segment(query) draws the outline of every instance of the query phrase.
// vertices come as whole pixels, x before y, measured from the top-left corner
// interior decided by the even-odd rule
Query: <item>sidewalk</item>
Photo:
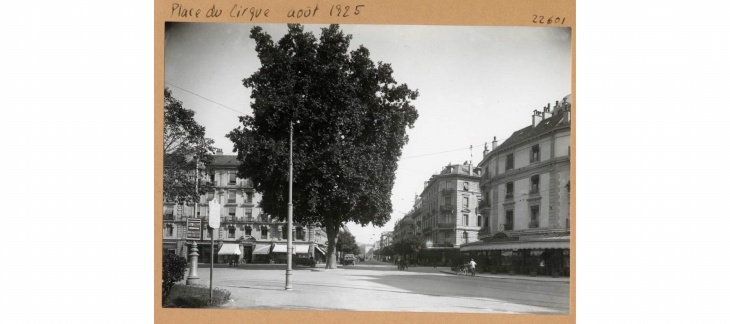
[[[497,279],[502,279],[525,280],[537,281],[552,282],[559,282],[570,283],[570,277],[558,277],[538,276],[514,275],[502,274],[478,273],[474,275],[477,277]],[[450,270],[450,269],[439,271],[446,274],[459,275],[455,272]],[[470,276],[469,274],[465,276]]]
[[[489,273],[478,273],[474,276],[479,277],[493,279],[501,279],[524,280],[550,282],[557,282],[570,283],[570,277],[559,277],[555,278],[547,276],[538,276],[534,277],[526,275],[493,274]],[[424,273],[441,273],[453,275],[458,275],[456,272],[452,271],[450,267],[439,267],[427,266],[411,266],[406,271]],[[376,261],[381,265],[389,265],[394,268],[398,268],[393,264],[388,262]]]

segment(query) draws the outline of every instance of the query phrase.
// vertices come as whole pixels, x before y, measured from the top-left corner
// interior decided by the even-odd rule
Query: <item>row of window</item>
[[[209,208],[206,206],[200,206],[197,212],[197,216],[200,217],[201,215],[205,216],[209,216]],[[236,216],[236,211],[238,207],[222,207],[227,213],[228,216]],[[164,216],[172,216],[174,211],[174,206],[165,206],[164,211]],[[253,217],[252,214],[252,208],[244,208],[244,217],[249,219]]]
[[[531,147],[530,162],[531,163],[541,162],[540,161],[540,148],[539,144],[537,144]],[[514,153],[509,153],[511,154],[507,154],[506,158],[505,167],[505,171],[506,171],[514,169]]]
[[[463,196],[462,199],[462,209],[469,209],[469,205],[470,197],[468,196]],[[452,204],[451,196],[444,196],[444,206],[448,208],[451,208]],[[477,203],[481,201],[481,196],[477,196]]]
[[[539,194],[540,190],[540,177],[539,175],[535,175],[530,178],[530,194]],[[505,185],[506,189],[505,194],[505,199],[510,199],[514,198],[514,182],[510,181],[512,182],[507,182]]]
[[[301,227],[297,227],[295,230],[295,234],[294,239],[299,240],[304,240],[304,229]],[[174,224],[165,224],[165,236],[173,236]],[[227,238],[235,238],[236,227],[232,226],[227,226]],[[268,235],[269,229],[267,226],[261,226],[261,239],[268,239]],[[244,236],[252,236],[252,226],[243,226]],[[283,234],[283,238],[288,240],[287,232],[284,227]]]
[[[536,163],[541,161],[540,154],[540,145],[536,144],[531,147],[530,156],[530,163]],[[505,158],[505,171],[508,171],[514,169],[514,153],[508,153]],[[482,170],[483,174],[489,178],[492,173],[490,171],[487,164],[487,166],[484,166],[484,170]]]
[[[237,191],[235,190],[228,190],[227,199],[227,203],[236,203],[236,199]],[[245,203],[252,203],[253,201],[253,193],[251,192],[245,192],[243,196],[244,201],[242,202]],[[214,192],[208,192],[206,201],[210,201],[214,199]]]
[[[450,215],[446,214],[440,214],[438,220],[439,218],[439,223],[444,224],[452,224],[454,220]],[[461,225],[465,226],[469,226],[469,214],[462,214],[462,218]],[[477,222],[476,226],[477,226],[481,227],[483,222],[482,221],[482,215],[477,215]],[[436,224],[436,218],[435,216],[432,220],[432,224],[435,228]]]
[[[535,205],[530,207],[530,221],[527,228],[540,228],[539,221],[539,205]],[[514,210],[506,210],[505,213],[505,217],[504,230],[514,230]]]

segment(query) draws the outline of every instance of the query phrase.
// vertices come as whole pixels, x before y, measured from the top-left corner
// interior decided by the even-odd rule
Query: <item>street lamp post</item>
[[[292,234],[291,230],[293,227],[293,214],[292,193],[293,171],[293,122],[290,121],[290,149],[289,172],[289,201],[287,207],[287,232],[287,267],[285,275],[285,290],[292,290],[293,288],[291,284],[292,266]]]
[[[197,245],[196,241],[193,240],[189,256],[191,260],[190,265],[190,270],[186,281],[186,285],[198,284],[200,279],[197,273],[198,263],[198,253]],[[198,171],[199,167],[199,155],[196,155],[196,160],[195,191],[195,197],[198,193],[199,179],[199,175]],[[193,214],[193,218],[200,218],[197,214],[199,209],[198,204],[201,197],[196,197]]]

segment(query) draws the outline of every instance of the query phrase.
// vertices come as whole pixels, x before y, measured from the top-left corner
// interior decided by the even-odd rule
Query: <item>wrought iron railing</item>
[[[482,236],[483,235],[490,235],[491,233],[490,228],[488,227],[483,227],[478,231],[478,235]]]
[[[480,209],[491,207],[491,203],[489,199],[484,199],[479,202],[478,207]]]

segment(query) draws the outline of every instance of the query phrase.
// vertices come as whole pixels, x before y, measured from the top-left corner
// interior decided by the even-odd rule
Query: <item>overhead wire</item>
[[[191,91],[174,84],[170,82],[165,81],[164,83],[186,92],[222,107],[238,113],[245,114],[244,112],[232,108],[220,103]],[[486,142],[482,143],[474,144],[469,147],[462,148],[444,151],[429,153],[422,154],[405,157],[401,157],[400,160],[409,159],[440,154],[447,153],[456,152],[464,150],[473,149],[474,147],[478,147]],[[501,141],[504,139],[497,139],[497,141]]]
[[[171,83],[166,81],[164,83],[174,87],[183,91],[189,93],[205,100],[216,104],[222,107],[238,113],[245,114],[244,112],[235,109],[210,99],[198,94]]]

